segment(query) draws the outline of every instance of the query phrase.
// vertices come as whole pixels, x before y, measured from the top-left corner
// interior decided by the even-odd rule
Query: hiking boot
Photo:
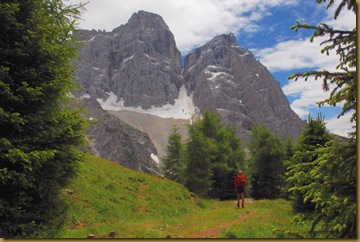
[[[240,206],[238,202],[236,206],[239,208]]]
[[[242,208],[244,208],[244,204],[242,204]]]

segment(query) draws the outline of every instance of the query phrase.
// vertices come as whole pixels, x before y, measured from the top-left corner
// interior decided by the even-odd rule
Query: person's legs
[[[240,205],[240,193],[237,193],[237,206],[239,209]]]
[[[241,194],[242,204],[242,208],[244,208],[245,200],[245,194],[243,191]]]

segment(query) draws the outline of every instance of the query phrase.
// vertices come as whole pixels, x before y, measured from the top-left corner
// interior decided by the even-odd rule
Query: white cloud
[[[284,94],[288,96],[297,97],[291,104],[291,108],[303,119],[307,120],[309,114],[313,117],[320,113],[325,116],[326,127],[333,133],[342,136],[347,137],[348,132],[354,131],[353,126],[356,124],[350,122],[350,118],[353,113],[347,113],[343,116],[337,118],[344,103],[338,103],[337,108],[331,106],[327,104],[321,107],[318,107],[317,102],[324,100],[330,96],[329,92],[322,92],[322,82],[313,80],[315,79],[310,79],[306,82],[303,80],[293,81],[289,81],[289,83],[283,87]],[[329,112],[329,109],[333,109],[333,112]]]
[[[334,70],[338,62],[338,55],[337,57],[333,51],[328,55],[320,53],[323,47],[319,45],[325,38],[315,38],[313,42],[308,39],[291,40],[278,43],[272,47],[256,50],[258,49],[253,49],[252,51],[257,58],[272,72],[294,70],[306,68],[317,69],[323,69]]]
[[[337,104],[337,109],[327,104],[321,107],[318,107],[317,102],[322,101],[329,97],[330,92],[326,92],[322,91],[322,81],[320,80],[315,81],[314,78],[310,78],[305,82],[304,80],[300,79],[297,81],[290,80],[289,83],[282,87],[284,94],[290,97],[295,97],[296,99],[291,103],[291,107],[301,118],[306,120],[309,114],[312,116],[316,116],[317,113],[322,113],[325,117],[326,127],[333,133],[346,137],[347,133],[354,130],[352,127],[355,123],[350,123],[350,118],[353,113],[348,113],[341,117],[337,118],[344,103],[342,102]],[[333,112],[329,112],[330,108],[334,110]],[[323,108],[327,108],[326,110]]]
[[[325,99],[329,96],[329,93],[322,90],[322,81],[317,80],[317,82],[314,78],[310,78],[305,82],[302,78],[297,81],[291,80],[290,82],[281,88],[286,96],[295,97],[296,99],[290,104],[294,110],[300,117],[305,118],[313,107],[317,107],[316,103]]]
[[[336,4],[326,11],[327,17],[322,21],[335,29],[346,30],[353,30],[356,24],[356,18],[355,14],[351,11],[347,10],[347,7],[344,7],[338,16],[337,19],[334,19],[334,14],[336,9],[338,5]]]
[[[357,130],[352,127],[356,125],[355,123],[350,123],[350,120],[352,113],[346,113],[345,115],[338,118],[336,117],[326,120],[326,127],[333,133],[337,134],[341,136],[347,137],[349,132]]]

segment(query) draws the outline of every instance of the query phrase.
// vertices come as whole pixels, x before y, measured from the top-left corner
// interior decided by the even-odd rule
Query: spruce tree
[[[201,135],[203,142],[197,143],[197,147],[194,147],[194,152],[202,149],[206,150],[206,157],[209,157],[210,174],[211,174],[209,182],[210,186],[207,190],[207,196],[214,198],[226,199],[234,196],[234,189],[233,178],[237,173],[240,165],[244,168],[245,157],[244,146],[240,138],[237,134],[235,127],[222,123],[219,115],[212,111],[205,110],[202,119],[195,122],[191,127],[192,131],[189,131],[190,134],[194,134]],[[187,143],[187,152],[190,151],[190,147],[194,145],[194,140],[190,140],[192,141]],[[196,164],[187,164],[193,166]],[[201,143],[204,147],[200,147]]]
[[[312,167],[312,162],[316,160],[318,156],[316,149],[324,147],[326,143],[333,138],[327,129],[323,117],[319,114],[317,118],[311,118],[310,115],[304,129],[300,135],[294,148],[294,154],[287,163],[288,164],[287,171],[287,188],[290,193],[290,197],[293,201],[293,207],[296,212],[306,213],[311,212],[315,209],[315,204],[311,203],[311,201],[304,201],[304,192],[299,189],[312,183],[313,181],[310,174]]]
[[[78,147],[85,143],[85,133],[86,123],[80,112],[71,101],[69,94],[74,88],[74,68],[71,62],[76,57],[77,41],[74,36],[75,28],[74,24],[79,16],[79,6],[66,7],[60,0],[5,0],[0,2],[0,192],[0,237],[11,238],[21,238],[38,236],[39,231],[52,228],[56,230],[55,226],[63,213],[59,196],[61,187],[65,186],[69,180],[76,172],[76,164],[83,159]]]
[[[287,179],[286,173],[287,171],[287,167],[291,166],[291,159],[294,154],[294,147],[295,147],[292,142],[292,138],[290,137],[288,137],[284,145],[285,146],[284,149],[285,155],[284,153],[283,167],[283,171],[281,176],[282,184],[282,194],[281,196],[286,199],[289,199],[290,194],[288,191],[286,179]]]
[[[211,150],[215,147],[215,143],[211,140],[206,138],[197,126],[196,122],[195,124],[189,126],[189,138],[186,144],[186,167],[185,171],[186,183],[186,187],[191,191],[199,195],[204,197],[208,196],[211,189],[212,166],[211,161],[213,157]]]
[[[357,218],[356,185],[356,166],[357,160],[356,153],[356,132],[349,132],[349,141],[343,142],[332,139],[323,146],[319,146],[312,154],[315,160],[308,164],[309,175],[307,175],[311,181],[299,186],[292,186],[303,195],[305,202],[311,202],[315,209],[310,213],[297,215],[296,222],[310,221],[312,225],[306,237],[315,237],[319,234],[324,237],[335,238],[357,238],[357,233],[356,218]],[[339,59],[336,71],[330,71],[326,70],[297,73],[289,77],[296,80],[301,77],[307,79],[310,77],[317,79],[322,78],[323,84],[323,89],[327,91],[331,90],[330,95],[327,99],[317,102],[320,106],[327,104],[334,106],[341,103],[342,110],[338,117],[343,115],[348,112],[352,113],[350,122],[356,122],[357,116],[356,106],[357,104],[357,40],[356,23],[354,22],[354,28],[349,30],[335,29],[324,22],[317,26],[297,22],[292,28],[296,31],[303,29],[309,29],[314,30],[314,34],[309,38],[312,42],[314,38],[323,37],[324,41],[320,44],[324,46],[321,52],[328,54],[333,51],[338,55]],[[338,2],[338,5],[334,13],[334,20],[336,20],[342,11],[350,11],[355,14],[357,13],[357,5],[355,0],[344,0],[337,2],[330,0],[317,0],[319,4],[326,3],[328,8]],[[298,173],[294,172],[292,176],[294,178],[291,182],[298,178],[302,178],[301,171]]]
[[[179,132],[179,129],[176,124],[174,124],[171,132],[168,138],[168,144],[166,148],[166,155],[161,159],[163,163],[163,167],[162,168],[164,176],[169,179],[176,181],[182,184],[186,183],[185,182],[184,173],[185,168],[184,151],[184,145],[182,141],[182,136]]]
[[[237,134],[235,127],[233,126],[222,124],[220,129],[218,131],[218,137],[217,141],[218,151],[212,162],[213,166],[212,172],[213,174],[212,197],[223,199],[231,198],[235,196],[233,178],[237,175],[239,170],[243,170],[246,175],[247,169],[245,162],[245,157],[244,144],[241,139]]]
[[[263,125],[258,125],[252,128],[250,143],[251,163],[251,194],[254,199],[272,199],[280,196],[281,192],[283,166],[284,150],[282,141],[279,137],[272,133]]]
[[[356,143],[353,139],[348,142],[343,142],[339,139],[334,139],[315,150],[317,158],[309,164],[311,169],[307,176],[310,182],[295,188],[302,193],[304,201],[313,204],[314,208],[310,213],[303,214],[299,214],[295,217],[295,221],[301,222],[305,221],[312,225],[304,237],[315,238],[319,237],[328,238],[357,238],[357,232],[356,222],[357,212],[357,200],[356,191],[357,187],[356,170]]]

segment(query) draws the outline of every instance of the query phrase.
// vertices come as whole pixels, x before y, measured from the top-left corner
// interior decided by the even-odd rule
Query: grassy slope
[[[177,183],[129,169],[112,162],[93,156],[88,156],[87,160],[81,166],[80,173],[68,188],[70,192],[63,191],[69,205],[69,209],[66,222],[63,230],[59,232],[59,238],[84,238],[91,233],[101,238],[108,236],[111,231],[116,231],[116,238],[164,238],[168,235],[174,238],[203,238],[207,237],[238,238],[268,238],[275,237],[272,229],[277,228],[284,230],[289,229],[289,224],[293,216],[289,203],[283,200],[263,201],[249,201],[245,209],[236,209],[235,200],[221,202],[214,200],[200,200],[186,189]]]
[[[201,201],[194,195],[182,186],[177,183],[129,169],[112,162],[93,156],[88,156],[85,163],[81,165],[80,173],[68,188],[74,192],[73,194],[63,193],[68,197],[69,205],[69,211],[65,230],[58,236],[70,238],[83,238],[90,233],[95,233],[99,236],[106,236],[113,230],[117,231],[119,237],[133,237],[144,233],[143,222],[152,223],[152,220],[164,220],[200,209]]]

